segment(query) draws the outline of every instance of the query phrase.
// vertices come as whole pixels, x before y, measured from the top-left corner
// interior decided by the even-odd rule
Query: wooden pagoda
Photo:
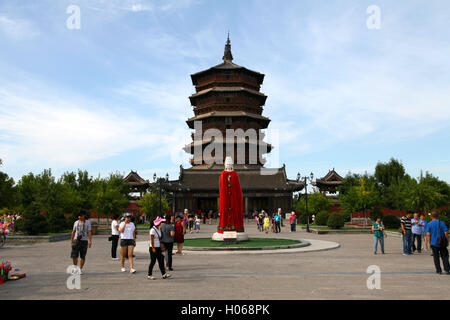
[[[266,129],[270,123],[270,119],[262,115],[267,96],[259,91],[264,79],[264,75],[233,63],[229,36],[224,51],[223,62],[211,68],[191,75],[192,82],[197,92],[189,97],[195,116],[187,120],[187,125],[192,129],[196,129],[195,122],[201,123],[201,130],[195,131],[192,135],[193,142],[184,147],[185,151],[193,155],[191,162],[192,167],[187,169],[180,166],[179,180],[167,182],[167,189],[173,193],[175,201],[174,208],[175,212],[181,212],[186,208],[194,212],[198,210],[218,212],[219,204],[219,176],[224,167],[223,163],[226,156],[231,156],[234,161],[234,167],[239,175],[244,196],[244,214],[250,213],[254,210],[263,210],[271,212],[281,207],[283,211],[292,210],[292,202],[293,192],[302,190],[304,186],[303,182],[287,179],[285,167],[272,169],[274,174],[268,175],[260,174],[266,160],[260,155],[269,153],[272,149],[271,145],[264,142],[264,134],[260,130]],[[195,152],[199,148],[203,151],[215,144],[223,144],[223,157],[218,161],[211,162],[202,152]],[[253,128],[257,135],[257,139],[241,138],[226,139],[226,129],[246,131]],[[204,138],[204,132],[209,129],[215,129],[221,132],[224,139],[217,141],[213,138]],[[230,143],[234,145],[234,153],[226,153],[226,145]],[[237,151],[240,147],[244,147],[245,154],[239,158]],[[250,155],[250,150],[257,150],[257,157]]]

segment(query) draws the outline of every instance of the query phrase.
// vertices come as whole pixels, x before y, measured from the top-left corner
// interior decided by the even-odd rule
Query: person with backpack
[[[172,256],[174,240],[175,232],[175,228],[174,217],[173,215],[169,217],[165,217],[166,220],[164,224],[163,223],[161,227],[162,237],[162,243],[165,249],[165,254],[166,268],[170,269],[169,270],[169,271],[173,271],[172,266]]]
[[[91,248],[92,242],[91,223],[86,217],[87,214],[85,210],[81,210],[78,216],[78,220],[74,222],[73,229],[71,236],[70,242],[71,248],[71,257],[73,261],[73,265],[78,266],[78,257],[80,257],[80,267],[79,275],[83,274],[82,270],[84,266],[86,258],[88,247]]]
[[[442,274],[442,270],[440,264],[440,257],[441,257],[446,275],[450,275],[449,255],[447,247],[448,245],[448,229],[446,225],[443,221],[438,220],[438,215],[436,212],[432,212],[431,216],[432,220],[428,223],[426,228],[427,232],[427,238],[429,246],[433,253],[433,257],[436,271],[437,274]]]
[[[149,249],[150,255],[150,260],[151,260],[148,271],[148,280],[157,280],[152,274],[153,268],[157,260],[162,275],[162,279],[166,279],[172,276],[166,272],[164,264],[164,259],[163,252],[165,249],[161,241],[162,237],[162,233],[160,229],[161,228],[161,224],[167,220],[157,217],[154,221],[152,226],[150,230],[150,245]]]

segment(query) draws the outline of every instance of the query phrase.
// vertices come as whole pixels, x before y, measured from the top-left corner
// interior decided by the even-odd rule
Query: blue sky
[[[189,168],[188,157],[180,148],[190,142],[190,132],[184,120],[194,115],[187,96],[195,92],[189,75],[220,63],[228,29],[230,34],[234,62],[266,75],[262,90],[268,97],[263,114],[272,119],[269,128],[280,137],[272,141],[278,150],[280,167],[285,162],[289,177],[295,178],[297,172],[322,176],[334,167],[340,173],[373,171],[377,161],[387,162],[392,156],[402,161],[410,174],[417,178],[422,168],[450,183],[450,3],[446,1],[386,1],[376,0],[296,1],[134,0],[22,0],[2,0],[0,4],[0,157],[4,163],[2,169],[16,179],[29,172],[38,173],[50,167],[57,176],[66,171],[85,169],[95,176],[117,171],[128,173],[132,168],[149,180],[154,173],[178,177],[180,163]],[[381,11],[381,30],[369,30],[366,25],[369,5],[378,5]],[[71,30],[66,27],[68,5],[76,5],[80,8],[81,30]]]

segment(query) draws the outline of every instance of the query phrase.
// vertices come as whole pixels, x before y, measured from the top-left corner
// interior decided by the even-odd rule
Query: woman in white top
[[[121,240],[120,244],[121,248],[121,267],[122,265],[121,271],[124,272],[126,271],[125,266],[124,267],[126,253],[128,253],[128,258],[130,266],[130,273],[134,273],[137,271],[133,267],[133,255],[134,247],[136,244],[136,228],[133,222],[131,222],[131,214],[126,213],[123,222],[119,226],[120,236]]]
[[[165,249],[160,246],[162,246],[161,242],[162,234],[160,229],[161,223],[167,220],[157,217],[154,221],[152,226],[150,230],[150,247],[149,249],[151,262],[150,263],[148,271],[148,280],[153,280],[157,279],[152,275],[153,268],[157,260],[162,276],[162,278],[165,279],[169,278],[171,275],[166,272],[164,262],[164,257],[162,253]]]

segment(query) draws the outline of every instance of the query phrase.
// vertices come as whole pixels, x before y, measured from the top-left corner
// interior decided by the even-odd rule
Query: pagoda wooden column
[[[247,215],[248,213],[248,198],[249,197],[245,196],[244,201],[244,215]]]

